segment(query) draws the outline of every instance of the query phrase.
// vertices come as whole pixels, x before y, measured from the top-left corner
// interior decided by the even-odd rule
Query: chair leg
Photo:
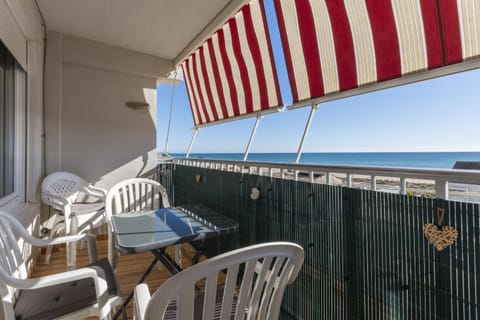
[[[179,245],[175,245],[175,262],[182,268],[183,268],[182,263],[182,248],[181,244],[177,244]]]
[[[50,230],[52,230],[58,222],[63,220],[63,218],[54,210],[53,216],[49,218],[47,222],[45,227]]]
[[[72,270],[76,268],[76,263],[77,243],[75,242],[71,242],[67,244],[66,245],[67,266],[67,270]],[[78,224],[77,219],[75,215],[73,215],[72,214],[70,231],[69,232],[67,228],[67,235],[76,235],[78,230],[77,229]]]
[[[65,225],[63,221],[58,218],[54,219],[56,220],[55,224],[50,231],[48,238],[51,239],[56,236],[61,232],[61,230],[65,228]],[[54,246],[47,246],[45,257],[45,263],[48,264],[50,260],[53,247]]]
[[[108,229],[108,260],[114,270],[116,270],[117,262],[117,254],[113,240],[113,236],[112,231],[109,227]]]
[[[47,246],[46,251],[44,262],[45,264],[49,264],[49,263],[51,256],[52,250],[52,246]]]
[[[67,270],[74,270],[76,267],[76,252],[77,246],[75,242],[71,242],[71,243],[66,244],[66,248],[67,264]]]

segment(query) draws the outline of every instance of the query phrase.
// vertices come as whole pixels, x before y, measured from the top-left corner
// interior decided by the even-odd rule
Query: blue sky
[[[480,151],[480,86],[480,69],[457,74],[329,102],[323,103],[317,111],[304,147],[304,152],[397,152],[420,151]],[[310,111],[309,107],[268,115],[261,120],[250,152],[296,152]],[[209,153],[244,152],[255,120],[252,118],[208,127],[200,129],[192,153]],[[183,82],[175,87],[172,118],[168,151],[172,153],[185,153],[193,133],[193,122],[185,86]],[[287,107],[292,104],[292,98],[272,2],[266,1],[267,15],[283,101]],[[162,84],[157,91],[158,115],[157,147],[160,152],[164,151],[172,91],[172,86]]]

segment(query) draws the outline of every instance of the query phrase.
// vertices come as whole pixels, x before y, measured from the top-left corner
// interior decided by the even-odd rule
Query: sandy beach
[[[449,200],[468,202],[480,202],[480,185],[473,185],[457,183],[449,183]],[[406,179],[406,195],[417,196],[431,198],[435,198],[435,182],[432,180],[412,179]],[[376,177],[376,191],[400,194],[400,178],[388,177]],[[371,176],[359,175],[354,175],[352,178],[352,188],[367,190],[372,190]],[[330,184],[338,186],[347,186],[347,179],[346,174],[336,173],[330,173]],[[325,173],[315,173],[313,183],[327,184]],[[308,172],[298,172],[298,181],[310,181],[310,177]],[[284,170],[284,179],[294,179],[294,170]],[[281,178],[281,169],[272,169],[272,177]],[[258,174],[255,167],[252,174]],[[249,168],[243,168],[244,172],[248,172]]]

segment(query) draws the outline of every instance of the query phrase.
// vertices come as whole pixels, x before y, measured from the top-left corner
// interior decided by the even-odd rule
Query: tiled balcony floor
[[[133,290],[138,280],[151,263],[154,257],[150,252],[140,254],[123,256],[119,256],[118,264],[116,272],[124,299]],[[42,253],[37,262],[32,277],[37,277],[62,272],[66,270],[65,247],[54,248],[49,264],[44,264],[44,256]],[[144,282],[148,284],[152,293],[160,285],[171,275],[159,262]],[[100,235],[97,240],[97,247],[99,260],[107,256],[107,242],[106,237]],[[80,267],[89,264],[88,257],[88,253],[85,245],[83,249],[79,249],[77,255],[77,266]],[[193,249],[188,245],[184,245],[182,249],[183,255],[183,265],[190,265],[190,261],[193,256]],[[131,302],[128,306],[127,313],[130,319],[132,319],[133,306]],[[169,251],[173,255],[173,251]]]

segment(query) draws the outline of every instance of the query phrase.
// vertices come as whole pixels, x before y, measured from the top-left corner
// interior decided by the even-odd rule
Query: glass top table
[[[238,232],[238,223],[234,220],[224,216],[203,206],[187,205],[141,212],[121,213],[112,216],[113,233],[117,249],[122,254],[133,254],[147,251],[151,251],[156,257],[137,283],[142,283],[158,261],[164,265],[170,273],[175,274],[183,269],[172,259],[165,249],[170,246],[187,242],[191,243],[211,238]],[[133,290],[113,318],[117,320],[133,296]],[[193,246],[197,252],[191,263],[195,263],[203,252],[202,246]]]
[[[234,233],[238,231],[238,224],[235,220],[231,219],[202,206],[180,206],[182,207],[162,208],[151,211],[127,213],[116,214],[112,216],[112,222],[115,240],[119,251],[123,254],[130,254],[164,248],[169,246],[186,242],[191,242],[221,235],[226,234]]]

